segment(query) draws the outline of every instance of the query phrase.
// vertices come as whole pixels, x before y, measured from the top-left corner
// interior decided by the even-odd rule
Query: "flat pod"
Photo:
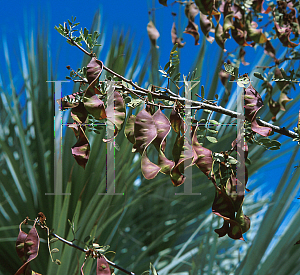
[[[104,256],[101,256],[97,258],[97,273],[95,274],[100,275],[111,275],[110,269],[108,264]]]
[[[22,222],[19,227],[20,229],[16,244],[17,252],[19,247],[20,249],[19,254],[18,252],[19,257],[22,256],[21,260],[23,261],[23,264],[14,275],[29,274],[38,274],[30,269],[29,265],[31,261],[37,257],[39,249],[39,236],[34,224],[32,228],[30,230],[28,234],[27,234],[21,230],[21,226]],[[26,234],[26,239],[25,237]]]
[[[259,126],[256,120],[256,115],[259,109],[261,109],[263,105],[263,102],[260,95],[254,88],[251,84],[248,88],[244,89],[245,112],[245,117],[251,121],[251,129],[255,132],[263,136],[267,136],[271,134],[272,128],[268,127]]]

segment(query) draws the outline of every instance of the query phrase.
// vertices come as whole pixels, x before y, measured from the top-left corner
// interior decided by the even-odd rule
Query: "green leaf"
[[[237,164],[237,160],[230,156],[228,159],[228,162],[231,164],[235,164],[233,165]]]
[[[127,104],[127,106],[133,108],[134,109],[135,108],[144,102],[143,100],[139,99],[131,99],[131,102]]]
[[[172,54],[176,53],[176,50],[178,46],[179,45],[175,44],[172,49],[171,51],[171,55]]]
[[[68,218],[68,222],[70,226],[72,229],[73,231],[74,229],[74,223],[72,223]]]
[[[271,150],[279,150],[281,148],[278,146],[272,146],[268,149]]]
[[[254,76],[257,78],[262,79],[260,80],[265,80],[263,76],[262,77],[261,73],[257,72],[254,72]]]
[[[90,234],[88,237],[87,235],[84,239],[84,243],[86,243],[90,240],[91,236]]]
[[[95,236],[94,238],[90,240],[88,244],[91,246],[92,246],[92,245],[95,241]]]
[[[49,243],[53,243],[59,240],[57,239],[59,238],[53,238],[49,240]]]
[[[272,146],[275,146],[280,147],[281,145],[281,143],[280,142],[276,140],[272,140],[271,143]]]
[[[212,124],[219,125],[219,122],[215,120],[209,120],[209,123]]]
[[[180,78],[181,73],[180,72],[176,74],[173,79],[174,81],[178,81]]]
[[[214,134],[217,134],[219,132],[216,130],[212,130],[214,129],[207,128],[207,131]]]
[[[168,61],[164,67],[164,70],[167,70],[168,69],[170,65],[170,61]]]
[[[280,68],[280,70],[282,74],[284,79],[288,79],[288,77],[284,69],[285,68]]]
[[[56,26],[54,27],[59,33],[60,34],[64,37],[65,37],[65,35],[63,27],[61,25],[58,27]]]
[[[151,102],[153,99],[151,92],[148,92],[147,97],[148,95],[148,100]],[[151,91],[153,86],[151,84],[148,88],[149,91]]]
[[[258,140],[258,142],[264,144],[262,145],[269,146],[271,144],[271,140],[268,138],[262,138]]]
[[[171,77],[173,76],[173,75],[176,71],[176,67],[174,67],[172,66],[169,70],[168,72]]]
[[[245,162],[247,165],[251,165],[252,161],[251,163],[250,157],[249,159],[248,156]]]
[[[97,130],[98,129],[93,129],[93,133],[94,132],[97,134],[101,134],[101,131]]]
[[[217,139],[214,137],[210,136],[206,136],[207,140],[212,143],[217,143]]]
[[[88,37],[88,32],[87,28],[84,28],[84,31],[83,35],[85,39],[86,41]]]
[[[108,245],[104,246],[100,246],[96,248],[97,247],[95,247],[98,252],[103,253],[107,251],[110,247],[111,246]]]

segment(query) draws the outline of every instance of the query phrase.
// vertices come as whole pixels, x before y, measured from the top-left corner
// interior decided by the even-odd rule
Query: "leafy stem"
[[[190,100],[187,99],[170,91],[169,88],[165,90],[172,95],[166,95],[166,93],[151,91],[145,89],[134,83],[134,82],[115,72],[103,64],[103,69],[110,73],[121,80],[131,85],[136,90],[130,89],[125,89],[137,95],[146,96],[149,92],[154,97],[158,99],[162,99],[172,101],[178,101],[183,104],[188,103],[192,106],[197,106],[198,109],[206,109],[237,118],[243,116],[243,114],[224,108],[221,106],[214,105],[207,103]],[[256,118],[259,125],[268,127],[272,128],[272,131],[276,132],[294,139],[300,136],[296,133],[283,127],[276,126],[260,119]],[[75,41],[71,35],[71,31],[63,31],[56,27],[56,28],[63,36],[67,38],[67,40],[70,44],[75,46],[79,49],[84,53],[92,58],[96,58],[95,53],[89,52],[79,45],[79,43]]]

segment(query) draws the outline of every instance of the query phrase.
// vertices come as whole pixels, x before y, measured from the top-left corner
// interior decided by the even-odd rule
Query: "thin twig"
[[[90,250],[86,249],[85,249],[76,245],[72,242],[68,241],[54,233],[50,233],[50,235],[56,238],[62,242],[66,244],[83,252],[87,253]],[[125,269],[106,259],[107,263],[115,268],[119,269],[120,270],[127,274],[131,275],[135,275],[135,273],[128,271]]]
[[[299,138],[299,135],[296,133],[292,131],[285,128],[286,127],[281,127],[274,125],[262,120],[257,118],[256,121],[262,126],[268,127],[272,128],[273,131],[286,136],[293,138]]]
[[[128,88],[123,85],[121,85],[122,89],[123,89],[133,94],[142,100],[145,101],[145,99],[140,96],[141,95],[136,94],[133,90]]]
[[[80,247],[76,245],[72,242],[66,240],[58,235],[54,233],[50,233],[50,235],[56,238],[62,242],[68,245],[81,251],[86,253],[87,252],[90,250],[86,249]]]
[[[94,53],[91,53],[87,51],[77,43],[68,35],[67,38],[70,43],[77,47],[86,54],[91,57],[95,56],[94,55]]]
[[[135,88],[142,91],[147,93],[150,92],[150,91],[139,86],[132,82],[134,81],[130,80],[129,80],[124,77],[123,76],[118,74],[112,70],[107,67],[103,64],[103,69],[119,78],[127,83],[128,83],[134,87]],[[90,53],[88,52],[82,47],[72,39],[69,37],[67,37],[68,41],[73,44],[73,45],[77,47],[86,54],[91,57],[94,57],[94,53]],[[153,93],[152,91],[151,93]]]
[[[286,57],[282,58],[283,59],[277,61],[274,65],[270,66],[254,66],[257,68],[270,69],[277,66],[282,63],[289,60],[300,60],[300,57],[295,57],[293,58],[289,57]]]

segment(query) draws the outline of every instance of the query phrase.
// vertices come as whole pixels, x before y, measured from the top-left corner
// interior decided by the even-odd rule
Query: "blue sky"
[[[114,30],[120,32],[124,30],[125,32],[129,31],[135,42],[133,46],[137,48],[141,41],[145,57],[150,48],[150,43],[146,32],[147,22],[155,16],[156,26],[160,33],[160,37],[157,43],[160,48],[160,64],[162,67],[167,63],[172,45],[170,33],[173,21],[172,11],[177,13],[177,19],[181,20],[181,25],[176,24],[178,33],[182,32],[188,22],[184,14],[184,10],[179,8],[179,3],[169,7],[164,7],[159,4],[157,0],[139,1],[134,0],[118,1],[88,1],[88,6],[76,1],[53,1],[18,1],[13,9],[10,3],[4,2],[0,11],[1,20],[0,31],[7,38],[9,49],[16,48],[13,50],[17,53],[16,46],[19,42],[19,38],[22,37],[32,29],[32,26],[43,28],[48,32],[50,40],[50,51],[54,55],[60,52],[60,67],[65,68],[65,65],[76,59],[81,61],[82,53],[74,47],[70,48],[63,38],[54,30],[54,26],[64,22],[73,16],[77,16],[77,21],[81,23],[79,27],[90,27],[96,11],[100,11],[103,26],[105,31],[106,43],[103,45],[104,49],[108,47],[111,36]],[[199,51],[200,46],[194,46],[194,38],[188,34],[181,35],[187,43],[180,53],[182,57],[181,63],[182,73],[188,74],[190,68]],[[213,63],[216,52],[211,51],[211,62],[205,62],[208,69]],[[154,7],[157,9],[149,16],[148,11]],[[2,46],[0,42],[0,54],[3,55]],[[62,71],[61,77],[65,77],[65,73]],[[214,47],[217,48],[216,42],[213,42]],[[205,43],[210,46],[208,42]]]
[[[88,1],[88,5],[83,4],[78,1],[38,1],[18,1],[12,9],[10,2],[4,2],[0,11],[1,20],[0,31],[7,40],[9,49],[14,51],[13,54],[17,54],[17,47],[20,37],[24,37],[31,29],[44,28],[50,37],[49,50],[54,57],[59,51],[60,55],[59,63],[61,68],[65,68],[66,64],[78,59],[78,67],[83,54],[74,47],[70,47],[60,35],[54,30],[54,26],[64,22],[73,16],[77,16],[77,21],[81,23],[79,28],[90,27],[94,16],[97,10],[100,11],[106,39],[103,48],[107,49],[113,31],[129,31],[135,42],[132,46],[137,48],[142,41],[144,57],[150,49],[150,43],[147,34],[146,27],[150,19],[154,19],[156,26],[160,33],[160,37],[157,43],[160,48],[160,64],[162,67],[167,63],[172,45],[170,32],[172,27],[173,19],[171,12],[177,12],[176,22],[177,32],[181,34],[187,23],[187,19],[184,14],[184,8],[179,8],[179,4],[167,7],[160,5],[157,0],[139,1],[135,0],[117,1]],[[183,34],[182,36],[187,45],[180,51],[181,59],[181,73],[187,75],[200,49],[200,46],[195,46],[193,37],[188,34]],[[213,47],[203,65],[207,67],[206,73],[214,63],[219,49],[215,41],[212,45],[206,41],[206,47]],[[236,43],[227,41],[226,46],[229,51],[237,46]],[[247,68],[245,68],[241,65],[240,73],[247,72]],[[155,6],[155,12],[150,15],[147,13]],[[2,43],[0,43],[0,55],[3,55]],[[59,77],[63,77],[67,74],[62,70],[59,71],[63,73]],[[252,59],[248,53],[245,60]],[[206,80],[206,75],[202,75],[202,80]],[[200,43],[203,36],[200,31]]]
[[[53,27],[62,23],[73,16],[77,16],[77,21],[81,23],[80,27],[90,27],[96,11],[100,10],[102,22],[105,26],[105,30],[109,37],[112,33],[114,28],[122,29],[131,29],[136,35],[137,41],[141,40],[143,35],[140,30],[142,24],[146,27],[148,19],[146,1],[143,10],[139,6],[139,12],[134,12],[134,3],[137,1],[108,1],[95,1],[91,0],[86,6],[83,2],[75,1],[16,1],[14,9],[8,2],[2,3],[0,14],[2,22],[0,28],[1,33],[8,39],[9,50],[13,48],[16,51],[19,39],[31,30],[33,25],[35,27],[45,27],[50,39],[50,51],[54,57],[60,51],[60,63],[63,69],[73,59],[77,57],[80,62],[82,59],[82,53],[76,49],[68,47],[63,37],[62,38]],[[64,77],[67,71],[60,70],[60,77]],[[131,5],[132,9],[128,9]]]

